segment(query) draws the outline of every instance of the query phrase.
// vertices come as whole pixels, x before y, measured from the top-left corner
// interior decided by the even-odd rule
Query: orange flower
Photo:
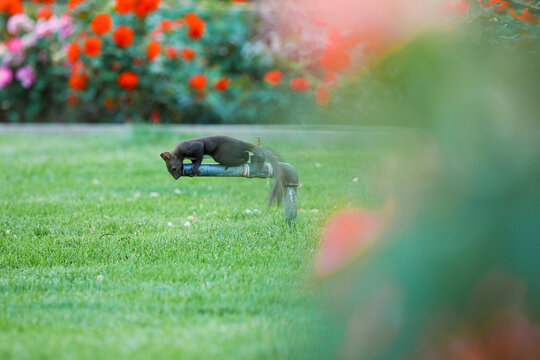
[[[293,91],[309,91],[311,86],[311,84],[309,80],[305,78],[301,77],[300,78],[296,78],[291,80],[290,82],[290,86]]]
[[[106,97],[104,101],[106,109],[112,109],[115,105],[115,104],[114,100],[110,97]]]
[[[74,64],[79,60],[80,54],[80,48],[78,44],[74,42],[67,47],[67,58],[70,64]]]
[[[196,74],[189,79],[189,85],[199,92],[203,92],[207,84],[207,78],[205,75],[201,74]]]
[[[38,10],[36,14],[36,18],[41,19],[48,19],[54,15],[54,12],[49,8],[51,7],[44,5],[46,6],[43,6]]]
[[[172,31],[174,27],[174,23],[172,20],[168,19],[165,19],[161,21],[160,26],[163,31]]]
[[[117,82],[119,86],[128,91],[132,91],[137,86],[139,79],[138,75],[136,73],[127,71],[122,73],[117,77]]]
[[[158,9],[160,2],[160,0],[137,0],[136,2],[134,11],[137,17],[142,18],[146,17],[149,13]]]
[[[200,39],[204,35],[206,24],[205,26],[205,22],[194,13],[189,13],[185,16],[185,20],[188,25],[188,36],[193,39],[196,40]]]
[[[135,0],[116,0],[115,3],[115,10],[120,14],[127,14],[135,10]]]
[[[282,72],[278,70],[274,70],[265,74],[264,79],[267,82],[274,86],[278,85],[281,81],[282,76],[283,76]]]
[[[321,86],[316,89],[316,102],[320,105],[325,106],[327,105],[330,98],[331,98],[331,94],[327,88]]]
[[[92,21],[91,20],[90,26],[94,33],[98,35],[102,35],[105,34],[110,31],[113,25],[112,19],[110,15],[103,13],[99,13],[101,14],[96,15]]]
[[[195,58],[196,56],[196,51],[188,47],[184,47],[182,50],[182,56],[187,60],[191,60]]]
[[[534,14],[530,13],[529,9],[527,8],[525,8],[522,13],[523,14],[519,15],[513,14],[512,16],[517,19],[523,22],[531,24],[538,24],[539,20]]]
[[[154,40],[149,43],[147,47],[147,58],[150,62],[151,61],[157,57],[161,52],[161,44],[157,41]]]
[[[178,56],[178,52],[176,48],[173,46],[170,45],[166,47],[166,53],[167,57],[172,58],[176,58]]]
[[[225,77],[218,79],[219,80],[215,83],[215,87],[218,91],[222,91],[222,92],[226,91],[229,85],[230,85],[231,79],[230,77]]]
[[[116,29],[113,34],[113,39],[118,46],[124,48],[131,46],[133,42],[134,38],[134,31],[129,26],[123,25],[119,25]]]
[[[76,104],[78,101],[78,97],[76,95],[72,94],[70,94],[67,99],[68,103],[74,105],[72,104]]]
[[[95,57],[99,55],[101,51],[101,42],[100,38],[94,37],[87,37],[83,45],[83,50],[86,55],[90,57]]]
[[[69,10],[73,10],[81,3],[85,1],[83,0],[69,0],[68,3],[68,8]]]

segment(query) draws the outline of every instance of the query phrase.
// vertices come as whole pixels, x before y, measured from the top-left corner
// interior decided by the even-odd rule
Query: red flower
[[[76,104],[78,101],[78,97],[76,95],[72,94],[70,94],[67,99],[68,103],[74,105],[72,104]]]
[[[531,13],[530,12],[528,8],[525,8],[522,13],[523,14],[519,15],[513,14],[512,16],[517,19],[523,22],[531,24],[538,24],[539,20],[540,19],[533,14]]]
[[[274,70],[265,74],[264,79],[267,82],[274,86],[278,85],[281,81],[282,76],[283,76],[282,72],[278,70]]]
[[[21,0],[0,0],[0,13],[5,11],[10,16],[12,16],[16,14],[23,13],[24,11],[23,5]]]
[[[90,26],[94,33],[98,35],[102,35],[105,34],[110,31],[113,25],[112,19],[110,15],[103,13],[99,13],[101,14],[96,15],[92,21],[91,20]]]
[[[193,39],[196,40],[200,39],[204,35],[206,24],[205,26],[205,22],[194,13],[189,13],[185,16],[185,20],[188,25],[188,36]]]
[[[150,62],[151,61],[157,57],[161,52],[161,44],[157,41],[154,40],[149,43],[147,47],[147,58]]]
[[[160,122],[160,118],[161,119],[159,110],[153,110],[151,114],[150,119],[152,123],[156,123]]]
[[[122,73],[117,77],[117,82],[119,86],[128,91],[132,91],[137,86],[139,79],[138,75],[136,73],[127,71]]]
[[[328,71],[330,72],[327,72],[324,78],[324,82],[327,83],[331,83],[335,81],[336,79],[336,73],[334,72]]]
[[[484,4],[484,8],[489,8],[487,7],[495,6],[492,8],[496,11],[502,11],[506,10],[509,6],[509,2],[504,0],[489,0]]]
[[[69,0],[68,3],[68,8],[69,10],[73,10],[81,3],[85,1],[83,0]]]
[[[230,77],[225,77],[218,79],[219,80],[215,83],[215,87],[218,91],[222,91],[222,92],[226,91],[229,85],[230,85],[231,79]]]
[[[67,58],[70,64],[74,64],[79,60],[80,54],[80,48],[78,44],[74,42],[67,47]]]
[[[176,48],[174,46],[170,46],[170,45],[166,47],[166,53],[167,57],[172,58],[176,58],[178,56],[178,52]]]
[[[160,2],[160,0],[137,0],[136,2],[134,11],[137,17],[142,18],[146,17],[149,13],[158,9]]]
[[[127,14],[135,10],[135,0],[116,0],[115,3],[115,10],[120,14]]]
[[[165,19],[161,21],[160,26],[163,31],[172,31],[174,27],[174,23],[172,20],[168,19]]]
[[[106,109],[112,109],[115,105],[115,104],[114,100],[110,97],[106,97],[104,101]]]
[[[188,47],[184,47],[182,50],[182,56],[187,60],[191,60],[195,58],[196,56],[196,51]]]
[[[88,80],[88,75],[82,71],[84,71],[84,64],[80,61],[75,63],[72,69],[71,76],[69,80],[69,86],[75,90],[84,90],[86,87]]]
[[[54,4],[55,0],[33,0],[34,3],[41,3],[45,5],[50,5]]]
[[[348,53],[343,50],[339,47],[330,45],[325,48],[323,52],[321,57],[320,62],[323,67],[329,71],[333,72],[337,72],[345,69],[351,65],[351,58]]]
[[[99,55],[101,51],[101,41],[99,38],[95,37],[90,37],[86,38],[83,46],[83,50],[86,55],[90,57],[95,57]]]
[[[377,240],[389,219],[393,211],[393,205],[389,201],[382,211],[372,211],[357,209],[345,209],[333,215],[325,224],[321,238],[320,244],[319,253],[316,259],[316,269],[319,275],[327,275],[336,271],[348,264]]]
[[[116,29],[113,34],[113,39],[118,46],[124,48],[131,46],[133,42],[134,38],[134,31],[129,26],[123,25],[119,25]]]
[[[205,75],[201,74],[196,74],[189,79],[189,85],[199,92],[203,92],[207,84],[207,78]]]
[[[309,91],[311,86],[311,84],[309,80],[305,78],[299,77],[301,78],[296,78],[291,80],[290,82],[290,86],[293,91]]]
[[[84,90],[86,87],[88,80],[88,75],[86,74],[83,74],[79,75],[72,75],[69,80],[69,85],[75,90]]]
[[[136,57],[135,59],[134,57],[133,64],[135,67],[139,67],[143,65],[143,63],[144,63],[142,58],[138,57]]]
[[[117,71],[121,69],[122,68],[122,64],[118,61],[114,61],[111,65],[111,69],[115,71]]]
[[[54,15],[54,13],[50,8],[49,6],[43,6],[38,10],[36,14],[36,18],[41,19],[48,19]]]
[[[316,89],[316,100],[319,105],[325,106],[327,105],[330,98],[331,98],[331,94],[327,88],[321,86]]]

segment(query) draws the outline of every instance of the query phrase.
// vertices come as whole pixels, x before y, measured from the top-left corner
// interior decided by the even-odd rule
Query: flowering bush
[[[272,59],[265,50],[252,44],[254,21],[244,9],[245,4],[235,5],[231,2],[216,9],[211,6],[199,6],[195,12],[195,3],[172,9],[158,0],[118,1],[110,3],[71,0],[66,6],[49,1],[47,5],[28,4],[26,9],[17,8],[18,15],[0,8],[0,28],[6,30],[0,49],[0,101],[3,110],[0,121],[114,121],[118,122],[148,120],[155,122],[243,122],[272,120],[278,106],[267,107],[268,103],[279,104],[287,95],[270,91],[263,79],[264,74],[272,68]]]
[[[0,0],[0,27],[3,33],[0,49],[0,102],[2,109],[0,121],[129,121],[146,120],[168,122],[284,122],[283,109],[288,109],[287,118],[297,120],[303,115],[302,104],[333,105],[333,95],[350,79],[366,72],[375,61],[407,41],[422,29],[433,27],[455,28],[458,18],[463,22],[483,22],[493,35],[488,41],[499,45],[528,46],[538,38],[538,6],[513,1],[489,0],[444,0],[437,2],[422,0],[407,2],[388,0],[376,4],[370,1],[342,0],[313,2],[302,0],[269,2],[259,6],[260,12],[247,11],[245,0],[216,5],[211,2],[182,3],[182,7],[173,7],[158,0],[116,0],[112,3],[70,0],[66,6],[49,0],[27,5],[25,10],[20,0]],[[390,8],[402,14],[397,20],[386,15]],[[350,9],[345,15],[340,8]]]
[[[0,44],[0,56],[1,60],[0,69],[0,99],[2,110],[0,117],[0,121],[40,121],[48,111],[58,110],[58,105],[64,101],[64,85],[65,79],[60,68],[53,67],[63,56],[60,43],[72,34],[74,28],[72,18],[67,15],[58,16],[54,15],[44,16],[41,11],[41,17],[35,20],[23,13],[14,14],[5,21],[5,41]],[[45,109],[41,104],[51,104],[51,108]]]

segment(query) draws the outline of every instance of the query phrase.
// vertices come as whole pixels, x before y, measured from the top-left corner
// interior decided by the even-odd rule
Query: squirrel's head
[[[171,175],[172,175],[175,180],[179,179],[182,176],[183,172],[183,161],[179,159],[173,154],[169,152],[164,152],[160,154],[161,158],[165,161],[167,169]]]

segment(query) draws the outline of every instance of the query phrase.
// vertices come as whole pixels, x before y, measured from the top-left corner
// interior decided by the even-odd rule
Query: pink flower
[[[50,37],[54,34],[54,30],[51,26],[52,23],[48,23],[50,22],[46,20],[45,21],[41,20],[39,21],[38,21],[35,27],[35,34],[38,39],[46,37]],[[53,18],[52,16],[51,19]]]
[[[34,21],[29,18],[26,14],[22,13],[21,14],[17,14],[9,18],[7,22],[7,29],[10,34],[15,35],[21,30],[26,31],[31,31],[34,26]]]
[[[34,32],[25,35],[21,38],[23,46],[25,49],[33,46],[36,44],[38,39],[37,38]]]
[[[60,36],[60,39],[64,39],[71,35],[74,31],[73,20],[71,16],[65,14],[60,17],[60,18],[58,22],[58,32]]]
[[[4,66],[0,66],[0,88],[2,88],[9,84],[12,80],[13,79],[13,75],[12,70],[8,67]]]
[[[33,84],[36,78],[36,75],[33,69],[30,65],[27,65],[17,70],[16,75],[15,74],[16,79],[20,81],[23,88],[27,89],[28,88]]]
[[[12,54],[16,54],[22,51],[23,49],[23,43],[21,39],[19,38],[14,38],[10,40],[9,40],[7,44],[7,47],[10,53],[11,52]]]
[[[35,33],[37,38],[52,37],[56,32],[60,33],[60,37],[64,38],[68,36],[72,33],[73,29],[72,23],[72,19],[69,15],[64,15],[60,18],[56,17],[58,16],[53,16],[47,20],[39,20],[35,27]]]

